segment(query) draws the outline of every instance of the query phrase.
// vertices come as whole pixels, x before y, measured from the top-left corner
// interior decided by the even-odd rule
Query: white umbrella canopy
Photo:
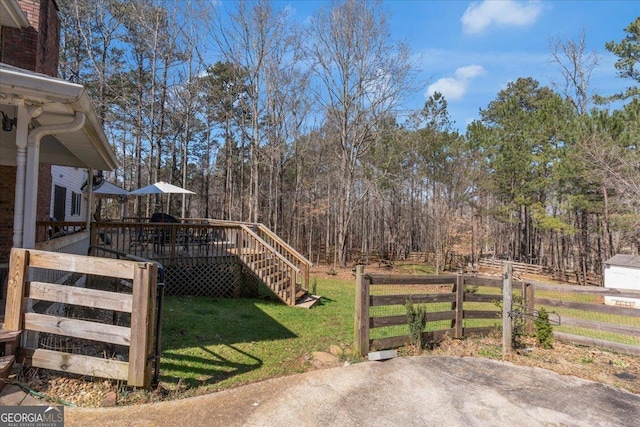
[[[93,193],[97,195],[108,196],[128,196],[129,192],[125,190],[118,186],[106,181],[97,188],[93,188]]]
[[[128,196],[129,192],[122,188],[107,181],[101,176],[94,176],[93,179],[92,193],[98,196],[102,196],[106,197],[113,196]],[[83,183],[81,187],[82,192],[88,192],[88,180]]]
[[[156,183],[134,190],[128,193],[130,195],[136,195],[159,194],[197,194],[194,192],[162,181]]]
[[[185,217],[184,200],[185,194],[196,194],[195,192],[161,181],[160,181],[153,184],[129,192],[129,195],[137,196],[159,194],[169,194],[166,207],[167,213],[168,214],[171,194],[183,194],[183,199],[182,216]],[[162,197],[160,197],[160,212],[162,209]]]

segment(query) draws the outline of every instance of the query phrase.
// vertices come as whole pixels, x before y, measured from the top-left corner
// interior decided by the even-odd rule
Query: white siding
[[[86,221],[87,194],[82,192],[81,187],[87,179],[88,173],[86,169],[82,169],[71,167],[53,165],[51,170],[52,176],[51,201],[50,210],[50,216],[53,217],[54,205],[54,199],[55,195],[54,191],[55,185],[66,188],[65,217],[65,221],[78,221],[76,222]],[[72,192],[80,195],[81,204],[79,214],[72,215]]]
[[[610,288],[640,290],[640,269],[626,266],[609,265],[605,265],[604,276],[604,286]],[[611,305],[618,305],[639,308],[640,310],[640,299],[617,297],[605,297],[605,303]]]

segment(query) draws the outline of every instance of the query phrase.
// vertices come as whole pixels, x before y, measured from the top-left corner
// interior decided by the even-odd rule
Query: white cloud
[[[473,79],[482,75],[486,74],[486,70],[480,65],[470,65],[456,69],[453,77],[445,77],[438,80],[434,83],[428,86],[425,97],[430,97],[434,92],[439,92],[443,94],[447,100],[457,100],[462,98],[467,91],[469,85]]]
[[[455,73],[456,78],[464,80],[472,79],[486,73],[485,69],[479,65],[471,65],[469,66],[461,67],[456,70]]]
[[[491,25],[506,26],[524,26],[534,23],[542,11],[543,7],[540,1],[517,2],[513,0],[503,0],[499,1],[489,0],[485,0],[480,2],[473,2],[465,11],[461,19],[464,32],[468,34],[476,34],[481,33]]]
[[[463,96],[466,91],[467,82],[463,80],[459,80],[454,78],[442,78],[437,81],[429,86],[427,90],[426,97],[431,96],[435,92],[439,92],[443,94],[447,100],[454,100],[459,99]]]

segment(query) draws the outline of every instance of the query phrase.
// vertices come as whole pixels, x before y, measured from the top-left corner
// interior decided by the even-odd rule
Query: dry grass
[[[529,338],[524,340],[525,347],[515,351],[503,357],[502,352],[501,336],[497,335],[463,340],[446,339],[433,350],[425,351],[423,354],[455,356],[482,357],[507,361],[517,365],[547,369],[563,375],[568,375],[599,382],[629,391],[640,395],[640,357],[615,353],[590,347],[584,347],[558,342],[553,342],[553,348],[546,349],[536,346],[535,339]]]

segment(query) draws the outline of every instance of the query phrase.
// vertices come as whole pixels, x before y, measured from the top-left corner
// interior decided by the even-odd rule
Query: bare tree
[[[333,3],[330,9],[321,8],[311,18],[308,29],[307,46],[308,58],[317,78],[316,97],[329,121],[334,124],[337,132],[337,154],[340,160],[339,170],[335,172],[338,182],[337,247],[340,266],[346,265],[348,231],[355,205],[354,184],[359,161],[375,141],[378,126],[397,105],[404,94],[411,89],[410,78],[412,69],[409,59],[409,52],[404,44],[391,42],[385,13],[379,1],[348,0]]]
[[[284,12],[276,13],[268,0],[259,0],[254,2],[244,1],[237,2],[234,12],[225,19],[220,18],[217,23],[213,35],[226,62],[242,72],[247,85],[246,100],[248,107],[241,128],[243,135],[249,138],[249,151],[250,175],[248,220],[257,222],[259,214],[260,180],[260,148],[265,139],[261,120],[266,112],[268,100],[267,74],[273,63],[283,59],[279,53],[286,40],[287,16]]]
[[[553,62],[559,65],[561,81],[554,81],[553,86],[563,94],[566,98],[570,99],[576,111],[579,115],[586,114],[591,96],[589,92],[589,86],[592,73],[600,62],[600,58],[598,54],[594,52],[590,53],[586,52],[586,38],[584,28],[578,40],[569,40],[564,42],[557,38],[551,38],[549,44]]]

